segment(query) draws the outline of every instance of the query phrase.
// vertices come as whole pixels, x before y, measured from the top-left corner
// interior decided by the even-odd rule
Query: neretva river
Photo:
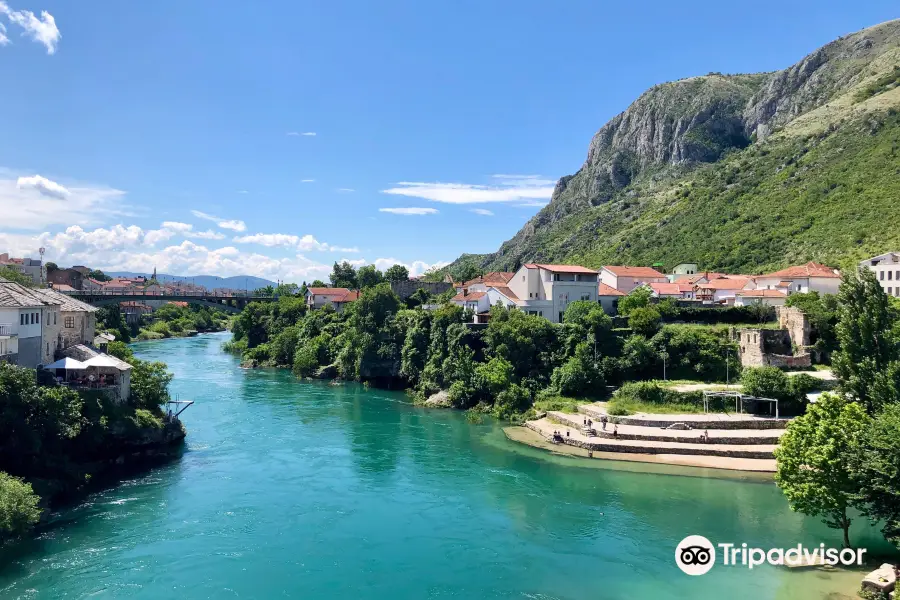
[[[859,584],[857,574],[792,573],[772,567],[750,570],[716,566],[707,576],[689,577],[674,565],[674,546],[689,533],[763,548],[820,543],[839,544],[840,536],[815,520],[793,514],[773,482],[691,476],[710,472],[664,468],[557,456],[506,441],[499,424],[470,425],[459,412],[414,408],[404,394],[366,389],[360,385],[300,382],[282,370],[240,370],[237,359],[220,351],[227,333],[134,345],[139,357],[165,361],[174,373],[173,394],[197,402],[182,415],[189,432],[185,453],[177,461],[121,483],[55,515],[53,525],[36,538],[3,549],[0,598],[267,598],[396,599],[451,598],[609,599],[724,598],[728,600],[813,599]],[[879,536],[858,520],[855,542],[874,541]]]

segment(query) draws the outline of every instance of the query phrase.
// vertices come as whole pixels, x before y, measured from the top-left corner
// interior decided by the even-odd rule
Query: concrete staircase
[[[659,462],[666,462],[665,457],[684,457],[670,462],[684,465],[686,456],[698,457],[697,464],[722,468],[753,471],[775,471],[773,452],[787,424],[787,419],[770,419],[744,415],[651,415],[609,416],[601,405],[582,405],[578,414],[550,411],[543,418],[527,422],[525,426],[551,441],[555,431],[561,434],[561,443],[600,453],[619,453],[623,455],[657,455]],[[588,435],[583,431],[585,421],[590,418],[597,433]],[[605,431],[599,422],[604,415],[609,421]]]

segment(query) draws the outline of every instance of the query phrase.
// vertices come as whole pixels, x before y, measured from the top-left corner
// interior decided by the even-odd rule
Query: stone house
[[[733,330],[732,337],[738,343],[741,363],[745,367],[772,366],[783,368],[810,367],[812,363],[811,343],[812,339],[812,329],[807,316],[798,309],[792,307],[778,306],[776,310],[778,317],[780,329],[741,328]]]
[[[576,301],[598,302],[599,280],[599,272],[585,267],[574,265],[562,265],[529,263],[522,266],[509,281],[507,287],[517,299],[516,304],[518,308],[531,314],[543,316],[553,323],[562,322],[563,314],[570,303]]]
[[[53,329],[58,329],[57,348],[62,349],[78,344],[91,345],[95,337],[96,327],[96,316],[97,308],[54,290],[49,289],[33,290],[50,301],[56,301],[60,303],[59,327]]]
[[[59,346],[60,314],[61,301],[46,297],[40,292],[0,278],[0,338],[0,351],[7,361],[26,367],[35,368],[41,364],[47,364],[54,361],[54,356]]]

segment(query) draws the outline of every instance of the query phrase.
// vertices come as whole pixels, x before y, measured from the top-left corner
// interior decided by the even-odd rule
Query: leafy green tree
[[[461,265],[450,272],[454,280],[458,282],[465,282],[476,278],[482,276],[484,272],[483,269],[472,263],[468,263]]]
[[[619,381],[650,379],[656,377],[656,367],[660,362],[656,348],[644,336],[635,334],[629,337],[624,344],[613,375],[619,378]]]
[[[758,397],[786,400],[790,398],[792,393],[789,378],[783,371],[775,367],[764,366],[762,367],[752,367],[744,368],[741,375],[741,383],[746,394]]]
[[[435,297],[424,288],[420,288],[407,298],[406,303],[409,308],[415,308],[427,304],[435,303]]]
[[[559,347],[556,327],[546,319],[517,310],[510,310],[496,305],[491,310],[491,317],[484,335],[488,357],[501,357],[513,365],[517,382],[527,378],[544,385],[549,383],[550,376],[555,366],[555,356]]]
[[[409,272],[407,268],[400,264],[396,264],[387,269],[384,275],[385,279],[390,282],[408,281],[409,277]]]
[[[114,331],[118,340],[127,343],[131,340],[131,335],[130,330],[122,313],[118,304],[111,305],[99,308],[96,313],[97,327],[98,330],[109,330]]]
[[[831,353],[838,349],[838,342],[836,334],[836,326],[838,319],[838,297],[833,294],[820,295],[816,290],[808,293],[796,293],[789,295],[784,305],[797,308],[805,314],[817,336],[814,348],[820,352]]]
[[[271,309],[266,303],[260,302],[250,302],[238,316],[234,323],[233,332],[236,340],[246,339],[248,348],[253,348],[260,344],[265,343],[268,339],[268,332],[271,321]]]
[[[59,268],[58,265],[54,262],[50,261],[47,261],[44,266],[48,274],[60,269]]]
[[[475,371],[480,383],[491,397],[496,397],[498,394],[511,385],[514,374],[514,370],[513,365],[502,357],[494,357],[487,362],[481,364],[476,367]]]
[[[656,334],[659,330],[661,325],[661,316],[658,310],[652,306],[632,308],[629,313],[628,320],[629,327],[636,333],[649,338]]]
[[[882,532],[885,538],[896,546],[900,548],[900,404],[891,404],[876,416],[871,426],[864,431],[859,450],[853,458],[852,470],[859,490],[856,496],[856,506],[869,518],[882,524]]]
[[[367,265],[359,268],[357,275],[358,285],[360,289],[364,289],[374,287],[385,280],[385,276],[373,265]]]
[[[130,347],[126,344],[120,341],[115,340],[110,342],[107,347],[107,354],[111,355],[124,361],[129,362],[134,359],[134,354]]]
[[[698,379],[706,381],[723,381],[730,376],[735,379],[739,372],[738,349],[737,344],[731,341],[726,330],[719,332],[708,328],[677,325],[666,325],[652,338],[651,343],[655,351],[660,357],[663,352],[667,352],[666,366],[667,376],[671,378]]]
[[[155,362],[132,359],[132,368],[130,378],[131,397],[130,401],[132,405],[138,408],[156,409],[170,399],[168,387],[174,376],[168,371],[166,364],[161,362]]]
[[[0,267],[0,277],[26,287],[32,287],[34,283],[31,277],[23,274],[9,267]]]
[[[104,282],[112,280],[112,277],[106,275],[103,271],[98,269],[89,270],[88,277],[97,281]],[[50,269],[50,266],[51,263],[47,263],[48,273]]]
[[[295,361],[295,353],[299,339],[299,326],[292,325],[283,329],[273,338],[269,344],[270,357],[272,362],[278,366],[286,366],[291,367]]]
[[[313,282],[309,284],[309,287],[326,287],[327,285],[326,283],[321,280],[317,279],[313,281]]]
[[[619,300],[618,305],[618,310],[619,314],[626,316],[630,315],[633,310],[640,308],[645,308],[649,306],[652,295],[652,290],[646,286],[639,286],[633,290],[627,295]]]
[[[342,287],[352,289],[358,289],[359,287],[356,270],[349,262],[344,261],[340,263],[335,262],[330,277],[330,282],[333,287]]]
[[[533,404],[533,397],[530,391],[524,386],[517,384],[512,384],[497,395],[492,413],[498,418],[507,419],[528,409]]]
[[[787,498],[792,510],[808,515],[821,517],[828,527],[842,530],[844,547],[850,547],[849,530],[851,519],[848,515],[858,489],[851,470],[852,458],[857,455],[865,432],[871,425],[871,420],[861,405],[837,395],[826,393],[802,415],[792,420],[780,440],[780,446],[774,451],[777,462],[776,482]]]
[[[600,365],[588,343],[582,343],[577,346],[575,354],[562,365],[554,370],[551,379],[551,384],[561,395],[580,397],[601,396],[605,390],[605,380]]]
[[[33,492],[31,484],[0,471],[0,536],[11,536],[23,534],[39,521],[41,512],[38,505],[40,498]]]
[[[885,405],[900,401],[900,347],[894,331],[895,319],[888,300],[871,270],[861,268],[856,275],[846,274],[840,286],[838,301],[839,306],[836,333],[840,348],[833,356],[833,368],[840,381],[840,389],[863,405],[870,414],[874,414]]]

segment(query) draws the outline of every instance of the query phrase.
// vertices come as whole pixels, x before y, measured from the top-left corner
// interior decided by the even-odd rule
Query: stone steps
[[[548,439],[552,436],[553,431],[562,431],[563,439],[561,443],[599,452],[621,452],[639,454],[671,454],[700,455],[716,457],[772,460],[775,445],[753,444],[739,445],[735,444],[691,443],[675,441],[633,440],[592,437],[588,438],[581,433],[580,428],[570,427],[566,436],[568,426],[561,426],[546,418],[526,422],[525,426]]]
[[[697,444],[706,443],[700,439],[704,434],[704,428],[686,430],[656,428],[652,427],[629,425],[617,423],[618,435],[616,439],[638,441],[653,441]],[[708,432],[711,440],[707,443],[733,445],[777,445],[780,437],[784,430],[712,430]],[[584,424],[585,414],[569,414],[550,410],[547,414],[548,419],[580,431]],[[593,426],[598,438],[613,439],[614,423],[610,422],[604,431],[599,421],[595,419]]]
[[[664,428],[677,423],[682,423],[688,425],[693,429],[724,430],[774,430],[786,428],[790,419],[784,417],[779,419],[736,414],[687,414],[679,415],[657,414],[639,414],[624,416],[612,416],[608,415],[605,408],[598,404],[578,405],[578,411],[598,422],[603,415],[621,425],[628,425],[653,428]]]

